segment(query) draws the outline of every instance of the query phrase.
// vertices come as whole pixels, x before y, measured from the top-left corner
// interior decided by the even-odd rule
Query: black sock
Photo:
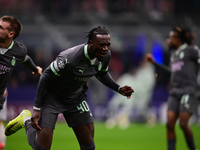
[[[25,120],[25,124],[27,139],[29,144],[33,149],[33,150],[37,149],[35,147],[36,139],[35,141],[36,134],[36,130],[32,127],[31,122],[31,121],[29,118],[26,122]]]
[[[35,149],[40,150],[50,150],[45,148],[44,148],[39,145],[36,140],[36,129],[33,128],[31,124],[31,120],[29,118],[26,122],[25,120],[25,126],[26,130],[27,138],[29,145],[34,149],[32,150],[37,150]]]
[[[168,141],[168,150],[175,150],[176,143],[176,139],[168,139],[167,143]]]
[[[26,131],[31,127],[31,120],[29,119],[25,121],[25,125]]]
[[[186,141],[188,146],[190,150],[195,150],[195,145],[193,137],[186,137]]]

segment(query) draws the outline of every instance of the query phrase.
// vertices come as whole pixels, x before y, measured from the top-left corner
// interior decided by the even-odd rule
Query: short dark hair
[[[98,34],[104,35],[108,35],[109,33],[109,31],[104,27],[99,26],[95,28],[93,28],[90,32],[86,32],[89,34],[85,37],[88,38],[88,44],[91,39],[92,41],[92,38],[96,36]]]
[[[195,39],[196,39],[196,35],[194,34],[190,28],[184,25],[178,25],[174,27],[172,27],[172,31],[174,31],[178,33],[180,40],[181,38],[182,43],[188,43],[186,44],[191,45],[193,44]]]
[[[0,18],[0,20],[5,21],[10,23],[10,28],[7,30],[12,31],[16,32],[15,33],[14,37],[12,38],[14,39],[19,36],[23,28],[22,23],[21,25],[20,21],[15,18],[11,16],[4,16]]]

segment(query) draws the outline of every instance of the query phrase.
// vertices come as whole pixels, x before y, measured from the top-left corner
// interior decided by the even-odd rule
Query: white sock
[[[23,123],[25,127],[25,122],[29,119],[31,119],[31,116],[25,116],[23,119]]]
[[[5,130],[3,121],[0,121],[0,142],[4,144],[5,146],[6,139],[6,135],[5,137],[4,130]]]

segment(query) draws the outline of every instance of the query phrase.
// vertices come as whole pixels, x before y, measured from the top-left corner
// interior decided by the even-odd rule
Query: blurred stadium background
[[[137,68],[144,55],[148,52],[153,53],[157,61],[164,64],[169,64],[169,55],[166,40],[169,32],[172,26],[179,22],[185,23],[193,29],[197,36],[196,44],[200,47],[200,42],[199,38],[200,32],[200,0],[0,0],[0,16],[7,15],[12,15],[20,20],[24,28],[20,36],[16,39],[26,45],[28,49],[28,53],[38,65],[45,69],[56,56],[59,52],[77,44],[86,42],[86,36],[88,31],[97,26],[104,26],[111,32],[112,43],[111,47],[112,57],[109,70],[113,77],[116,80],[125,73],[132,67]],[[95,137],[97,149],[132,149],[165,149],[166,145],[165,136],[165,127],[158,123],[164,123],[166,119],[165,117],[166,103],[168,95],[169,83],[169,79],[161,72],[156,79],[156,84],[152,95],[149,95],[150,99],[149,107],[150,111],[153,116],[151,124],[155,125],[155,128],[146,127],[145,121],[138,125],[131,124],[130,127],[122,132],[116,128],[108,132],[102,123],[98,124],[97,121],[104,122],[107,117],[107,106],[114,93],[110,90],[94,79],[89,82],[88,86],[90,87],[88,93],[88,100],[91,110],[96,121],[96,133]],[[32,75],[30,71],[20,64],[15,68],[8,85],[8,121],[18,115],[25,108],[31,110],[34,101],[38,78]],[[69,143],[65,145],[65,148],[78,149],[78,144],[72,131],[67,128],[65,134],[63,132],[64,125],[59,123],[56,130],[52,149],[62,149],[67,139]],[[25,139],[27,139],[21,130],[16,136],[8,137],[7,142],[7,149],[16,149],[16,147],[23,149],[30,149]],[[198,148],[200,141],[199,135],[200,109],[198,109],[195,117],[190,120],[196,126],[193,126],[195,139]],[[180,150],[186,150],[186,146],[181,132],[178,128],[178,143],[177,148]],[[135,114],[135,110],[133,110],[132,121],[141,122],[141,120],[134,120]],[[61,115],[59,121],[63,119]]]
[[[200,32],[200,0],[0,0],[0,15],[12,15],[20,20],[24,28],[20,36],[16,39],[26,45],[28,49],[28,53],[33,59],[37,65],[42,66],[44,70],[56,56],[59,52],[77,44],[86,42],[85,38],[88,31],[97,26],[104,26],[111,32],[112,43],[111,47],[112,57],[109,70],[113,77],[116,80],[122,75],[127,72],[130,67],[137,67],[145,54],[149,52],[153,53],[157,61],[164,64],[169,64],[169,55],[166,41],[169,32],[172,26],[179,22],[185,23],[193,29],[197,36],[196,44],[200,46],[200,42],[199,38]],[[8,85],[8,120],[14,118],[22,109],[27,108],[31,110],[34,101],[38,78],[32,75],[30,71],[20,64],[19,64],[12,75]],[[165,122],[165,105],[168,97],[169,81],[165,74],[160,73],[156,80],[156,85],[153,92],[149,106],[155,117],[156,122]],[[88,101],[94,116],[97,121],[104,121],[107,117],[106,110],[107,104],[114,93],[110,90],[99,83],[95,81],[90,81],[88,86],[99,87],[98,92],[92,92],[89,87],[88,96]],[[200,119],[200,110],[198,110],[193,122],[198,124]]]

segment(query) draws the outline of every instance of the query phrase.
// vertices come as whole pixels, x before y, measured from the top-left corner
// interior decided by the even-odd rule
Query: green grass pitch
[[[111,129],[107,129],[103,123],[99,122],[95,122],[95,138],[96,150],[166,150],[166,130],[164,125],[158,124],[152,127],[150,127],[145,124],[131,124],[126,130],[122,130],[116,126],[115,128]],[[58,122],[55,129],[54,134],[53,142],[51,150],[79,150],[78,143],[72,129],[68,127],[65,123]],[[6,150],[31,150],[31,147],[29,146],[26,138],[25,129],[21,129],[21,130],[12,135],[8,137],[7,136]],[[177,150],[188,150],[184,139],[183,134],[179,126],[176,126],[177,140]],[[200,125],[191,125],[193,131],[197,148],[200,149]]]

